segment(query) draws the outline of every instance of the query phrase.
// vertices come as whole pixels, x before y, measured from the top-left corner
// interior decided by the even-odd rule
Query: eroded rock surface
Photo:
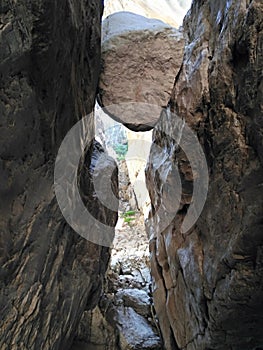
[[[111,15],[103,21],[102,54],[102,70],[100,80],[100,95],[101,103],[111,115],[135,131],[151,129],[157,121],[160,113],[160,109],[156,108],[156,112],[151,106],[151,111],[147,111],[147,108],[143,105],[140,111],[138,102],[154,105],[159,107],[164,106],[168,103],[173,86],[175,78],[180,68],[182,62],[184,42],[182,33],[159,20],[151,19],[127,12],[120,12]],[[129,102],[134,104],[134,108],[124,106],[124,108],[119,110],[110,106]]]
[[[62,140],[70,128],[83,116],[92,111],[98,79],[100,60],[100,20],[102,12],[102,2],[96,1],[61,2],[40,0],[28,1],[10,1],[2,0],[0,7],[1,16],[0,69],[1,153],[0,218],[0,346],[2,350],[29,349],[64,350],[69,348],[76,328],[85,308],[95,306],[99,298],[103,279],[109,256],[107,248],[92,244],[78,236],[65,222],[58,207],[53,188],[54,160]],[[117,214],[110,216],[96,204],[96,210],[110,226],[115,224]],[[84,181],[85,185],[79,189],[83,198],[93,195],[91,183]],[[93,168],[94,156],[92,160],[87,157],[84,164],[89,170]],[[93,131],[93,121],[90,117],[90,129],[91,136]],[[116,172],[113,180],[115,188],[117,184]]]
[[[94,310],[85,312],[80,323],[75,343],[71,350],[79,350],[83,349],[87,350],[99,347],[106,350],[160,350],[163,348],[158,329],[158,324],[153,309],[149,286],[151,281],[149,266],[149,261],[145,254],[144,259],[134,254],[133,257],[123,255],[119,261],[110,267],[107,277],[107,286],[98,306]]]
[[[178,27],[182,23],[185,13],[189,9],[191,4],[191,0],[157,0],[153,1],[149,0],[132,0],[134,1],[126,0],[105,0],[105,8],[103,16],[106,17],[115,12],[124,11],[129,11],[146,17],[151,18],[159,19],[169,24],[174,27]]]
[[[182,68],[177,78],[170,102],[171,113],[164,113],[154,132],[153,142],[163,150],[156,153],[156,147],[152,148],[147,173],[147,179],[156,225],[149,226],[152,271],[154,282],[154,301],[165,343],[166,349],[205,349],[236,350],[261,349],[263,345],[262,327],[263,323],[262,293],[263,289],[262,240],[262,108],[263,96],[262,92],[263,8],[262,1],[253,0],[215,1],[195,1],[192,5],[191,12],[183,22],[187,40]],[[206,205],[196,225],[186,234],[181,234],[181,225],[191,202],[192,185],[198,174],[193,174],[186,156],[174,140],[167,136],[166,131],[174,127],[176,115],[185,120],[198,136],[207,158],[210,182]],[[160,231],[160,223],[164,219],[158,216],[158,207],[164,205],[171,208],[176,200],[168,196],[163,199],[163,191],[168,170],[174,162],[178,165],[182,184],[181,209],[167,228]]]

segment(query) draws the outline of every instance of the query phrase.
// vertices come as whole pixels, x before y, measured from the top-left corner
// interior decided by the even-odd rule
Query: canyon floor
[[[120,198],[119,219],[116,228],[115,237],[111,254],[111,260],[106,279],[105,290],[98,307],[93,310],[91,316],[92,320],[83,324],[81,328],[90,328],[86,337],[90,342],[85,342],[85,330],[76,340],[71,350],[114,350],[118,349],[123,350],[129,349],[154,350],[162,349],[157,320],[152,303],[151,290],[151,283],[148,239],[145,230],[144,217],[140,210],[138,210],[134,193],[129,180],[126,163],[124,160],[119,162],[119,183],[120,189],[119,194]]]

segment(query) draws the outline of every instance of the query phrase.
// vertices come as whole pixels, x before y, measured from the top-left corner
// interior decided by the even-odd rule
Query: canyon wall
[[[155,224],[148,225],[152,266],[154,303],[167,349],[192,349],[249,350],[263,348],[263,309],[262,305],[263,289],[262,203],[263,157],[262,139],[263,69],[263,5],[261,0],[207,0],[194,0],[190,11],[183,22],[186,43],[183,64],[176,78],[167,113],[163,114],[153,133],[153,144],[147,168],[147,183],[152,205],[152,215]],[[181,233],[181,226],[191,203],[197,198],[192,198],[193,187],[199,174],[194,173],[185,153],[174,139],[167,135],[167,131],[173,128],[178,117],[186,122],[196,134],[205,153],[209,174],[209,187],[205,207],[196,224],[186,233]],[[177,199],[163,193],[165,183],[172,178],[171,164],[175,164],[179,170],[182,186],[180,209],[165,229],[160,228],[163,218],[158,216],[158,207],[163,206],[169,209],[175,205]]]
[[[105,0],[105,10],[103,16],[105,18],[111,14],[117,12],[123,11],[127,11],[141,15],[148,18],[152,18],[159,19],[169,24],[174,27],[178,27],[182,22],[185,15],[191,4],[191,0],[157,0],[153,1],[149,0],[132,0],[134,1],[126,0]]]
[[[83,239],[68,226],[63,218],[57,203],[53,187],[54,162],[59,147],[68,130],[83,116],[91,112],[93,108],[98,80],[100,64],[100,26],[102,11],[102,1],[50,1],[44,0],[14,1],[2,0],[0,7],[1,18],[0,33],[0,109],[1,113],[0,138],[1,148],[0,171],[1,177],[0,192],[0,346],[2,350],[28,349],[65,350],[70,347],[74,333],[84,310],[95,306],[100,296],[102,284],[109,257],[108,249],[91,243]],[[92,202],[99,217],[113,227],[117,218],[115,213],[110,213],[96,201],[91,177],[86,175],[94,168],[94,163],[103,150],[95,143],[86,153],[79,173],[80,193],[84,202]],[[110,160],[106,165],[114,171],[112,179],[115,190],[117,185],[117,173],[114,162]],[[91,137],[93,132],[93,121],[91,116],[89,130]]]

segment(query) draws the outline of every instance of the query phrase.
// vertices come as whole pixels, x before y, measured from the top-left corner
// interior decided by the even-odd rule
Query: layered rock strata
[[[263,174],[262,167],[262,118],[263,88],[262,82],[263,42],[263,3],[257,0],[205,1],[195,0],[184,22],[186,41],[183,64],[177,77],[167,112],[163,114],[153,133],[153,145],[147,169],[147,181],[153,209],[151,214],[156,225],[149,225],[152,272],[154,280],[154,301],[167,349],[199,350],[204,349],[236,350],[261,349],[263,345],[262,328],[263,324],[262,299],[263,295],[262,189]],[[193,172],[188,158],[181,148],[177,138],[171,138],[166,131],[173,129],[178,122],[178,117],[194,130],[206,155],[209,173],[209,188],[205,207],[197,223],[186,233],[181,232],[182,224],[193,201],[193,188],[200,174]],[[166,228],[160,228],[164,218],[158,216],[158,207],[163,206],[168,210],[176,205],[176,198],[164,194],[165,185],[171,188],[172,166],[177,167],[180,175],[182,191],[179,210]]]
[[[0,217],[0,345],[1,350],[29,349],[64,350],[69,348],[76,328],[84,310],[95,306],[99,298],[104,274],[109,257],[108,249],[88,242],[75,233],[66,223],[58,207],[53,188],[54,161],[59,147],[64,137],[71,127],[83,116],[91,112],[93,107],[99,73],[100,49],[100,25],[102,10],[102,1],[91,1],[65,2],[41,0],[25,1],[12,1],[2,0],[0,7],[1,16],[0,67],[1,152]],[[96,211],[108,224],[113,226],[116,220],[116,214],[111,215],[95,201]],[[91,182],[84,178],[79,190],[84,199],[94,195]],[[84,164],[87,169],[92,169],[100,150],[92,157],[86,157]],[[117,184],[117,172],[112,178],[115,189]],[[89,132],[93,134],[93,121],[91,117]],[[113,171],[116,166],[112,163]]]

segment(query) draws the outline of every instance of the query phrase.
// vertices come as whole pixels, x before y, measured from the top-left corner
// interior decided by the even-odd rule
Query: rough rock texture
[[[174,27],[176,27],[181,24],[185,15],[186,11],[190,8],[191,0],[154,0],[156,1],[148,0],[105,0],[105,9],[102,17],[106,17],[115,12],[124,11],[129,11],[146,17],[151,18],[159,19],[169,24]]]
[[[100,50],[100,21],[102,9],[102,2],[93,0],[89,1],[68,2],[39,0],[27,1],[12,1],[2,0],[0,7],[0,105],[1,123],[0,128],[1,172],[0,195],[0,345],[1,350],[30,349],[68,349],[75,329],[87,304],[92,308],[96,303],[100,294],[103,277],[109,256],[107,249],[90,243],[81,238],[66,224],[59,210],[53,189],[54,160],[59,146],[67,131],[84,115],[92,111],[99,72]],[[105,219],[110,225],[116,221],[116,215]],[[83,187],[79,190],[83,196],[87,195],[87,188]],[[90,159],[86,159],[86,167],[90,166]],[[91,120],[90,133],[94,129]]]
[[[120,119],[124,124],[136,131],[149,129],[155,124],[159,117],[160,111],[149,113],[144,113],[145,119],[142,113],[134,113],[134,110],[120,110],[117,116],[109,106],[129,102],[140,102],[158,106],[164,106],[168,103],[173,86],[175,77],[178,72],[182,62],[184,42],[182,33],[166,24],[158,20],[148,19],[142,16],[126,12],[120,12],[110,16],[103,21],[102,54],[102,71],[100,79],[100,95],[101,103],[108,111],[113,116],[118,120]]]
[[[115,229],[115,235],[112,249],[111,250],[111,260],[109,268],[107,272],[104,292],[97,307],[93,310],[87,310],[84,312],[71,350],[159,350],[163,349],[160,333],[154,310],[152,303],[151,290],[151,281],[148,242],[145,230],[144,218],[142,214],[134,211],[132,215],[129,215],[130,221],[126,223],[124,214],[129,211],[132,214],[133,201],[129,194],[129,179],[127,166],[124,160],[118,161],[119,169],[119,195],[120,199],[119,214],[119,219]]]
[[[119,261],[110,267],[107,277],[107,286],[98,306],[94,310],[85,312],[80,323],[74,344],[72,350],[79,350],[86,344],[86,350],[91,349],[96,346],[100,346],[105,350],[160,350],[163,348],[152,307],[152,299],[149,295],[150,276],[149,265],[149,260],[145,257],[143,259],[137,255],[132,258],[123,255]]]
[[[262,168],[262,124],[263,82],[262,78],[263,64],[263,3],[259,0],[207,1],[195,0],[184,24],[187,43],[182,67],[176,81],[170,103],[171,109],[196,131],[207,158],[210,182],[206,205],[196,225],[186,234],[182,234],[180,228],[190,202],[190,198],[177,214],[172,223],[160,233],[157,225],[148,228],[151,239],[151,257],[154,282],[154,301],[167,349],[187,349],[254,350],[263,348],[263,299],[262,188],[263,173]],[[147,171],[147,181],[153,208],[152,216],[164,200],[161,193],[166,172],[175,157],[181,175],[183,194],[188,192],[194,177],[185,155],[164,132],[175,124],[175,117],[168,113],[163,115],[154,132],[153,142],[164,151],[155,153],[152,149]],[[173,206],[174,200],[170,198],[169,206]]]

